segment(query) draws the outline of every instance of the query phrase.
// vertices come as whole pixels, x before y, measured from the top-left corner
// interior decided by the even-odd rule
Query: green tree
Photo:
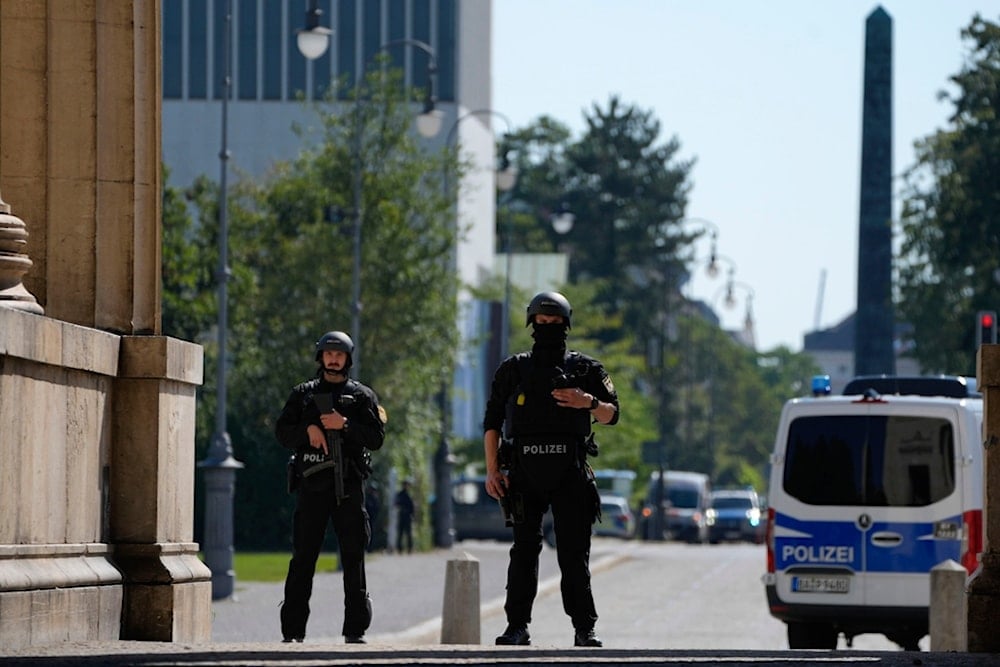
[[[461,171],[449,154],[424,154],[413,136],[413,112],[397,71],[375,68],[361,89],[346,92],[349,101],[336,108],[331,100],[315,105],[318,135],[305,137],[311,145],[293,160],[277,164],[265,182],[243,179],[229,192],[230,314],[227,422],[236,457],[245,463],[236,483],[235,542],[238,548],[284,548],[288,542],[292,501],[284,491],[284,467],[288,454],[274,442],[274,420],[293,386],[314,374],[313,342],[330,329],[350,330],[353,257],[353,178],[360,168],[363,218],[361,277],[363,310],[360,342],[361,380],[375,388],[389,416],[385,448],[375,455],[376,480],[384,481],[391,466],[415,481],[415,493],[423,498],[429,491],[427,464],[440,437],[441,417],[437,395],[452,373],[452,355],[457,343],[455,300],[440,297],[457,291],[456,274],[449,261],[458,240],[441,178],[446,168]],[[218,224],[209,186],[194,194],[203,212],[198,222],[164,237],[165,266],[182,267],[202,279],[188,292],[215,305],[204,276],[214,271]],[[215,371],[219,362],[218,349],[206,335],[214,325],[198,318],[200,300],[171,296],[170,311],[179,332],[206,345],[206,374],[199,410],[214,415]],[[210,433],[199,430],[199,450],[204,453]],[[170,288],[180,290],[192,277],[174,278]],[[186,246],[193,238],[205,246],[199,255]]]
[[[641,443],[662,439],[670,467],[706,471],[720,484],[765,487],[767,463],[782,403],[800,392],[817,369],[809,357],[779,350],[763,355],[748,349],[721,329],[705,305],[690,301],[682,292],[695,263],[692,246],[698,235],[683,223],[693,160],[680,160],[678,139],[660,142],[661,126],[652,114],[612,97],[605,109],[595,105],[587,114],[587,130],[575,140],[564,126],[546,116],[504,138],[500,150],[513,158],[520,172],[517,185],[500,212],[498,234],[510,232],[513,251],[569,252],[571,283],[564,288],[575,306],[573,346],[603,359],[615,380],[622,398],[623,420],[616,428],[599,430],[603,451],[594,466],[632,468],[642,484],[654,467],[641,458]],[[576,215],[576,223],[567,235],[560,235],[552,227],[550,217],[563,202]],[[512,350],[531,345],[514,321]]]
[[[905,174],[905,195],[901,220],[902,242],[898,268],[898,305],[901,318],[913,326],[914,354],[925,370],[933,372],[975,374],[975,313],[979,310],[997,310],[1000,305],[1000,288],[996,254],[1000,243],[1000,102],[1000,25],[976,16],[962,34],[970,48],[961,71],[950,79],[955,92],[940,94],[955,107],[948,126],[916,143],[917,162]]]
[[[695,236],[681,231],[679,222],[684,216],[692,162],[678,159],[680,144],[676,138],[660,143],[661,126],[651,113],[612,96],[604,109],[595,104],[584,116],[588,127],[582,137],[573,141],[565,127],[545,116],[529,127],[506,136],[501,149],[514,156],[520,174],[510,205],[513,222],[502,216],[500,224],[512,224],[514,246],[537,251],[565,250],[570,257],[569,282],[598,281],[596,301],[603,313],[622,312],[621,322],[641,340],[656,333],[659,308],[650,308],[650,296],[676,290],[686,272],[683,259]],[[573,213],[575,224],[564,236],[551,227],[551,215],[564,206]],[[599,334],[605,341],[625,335],[625,331],[607,328]]]

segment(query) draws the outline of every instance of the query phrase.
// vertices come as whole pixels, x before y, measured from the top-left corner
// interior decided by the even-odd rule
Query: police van
[[[970,575],[976,569],[982,545],[982,400],[971,379],[953,376],[923,377],[859,377],[848,383],[842,396],[828,396],[829,387],[814,387],[814,397],[792,399],[783,407],[771,460],[767,533],[767,571],[763,578],[770,614],[786,623],[789,648],[835,649],[841,632],[850,646],[856,634],[881,633],[907,650],[919,650],[918,641],[927,634],[931,568],[949,559],[962,563]]]

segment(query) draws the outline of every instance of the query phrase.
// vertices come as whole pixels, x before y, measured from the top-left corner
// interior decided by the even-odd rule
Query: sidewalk
[[[503,605],[509,544],[472,541],[457,544],[451,548],[407,555],[371,554],[366,561],[368,587],[373,600],[374,616],[368,637],[370,643],[390,643],[400,645],[425,645],[439,643],[447,561],[471,557],[479,562],[482,644],[492,644],[493,637],[504,629]],[[213,642],[257,642],[268,639],[281,640],[278,619],[283,583],[257,583],[236,581],[234,597],[213,603]],[[307,642],[333,643],[342,641],[340,630],[343,617],[341,577],[339,573],[322,573],[315,576]],[[553,550],[545,546],[539,563],[539,598],[553,591],[558,595],[559,575]],[[595,543],[592,553],[592,570],[596,572],[611,567],[624,557],[617,549]]]
[[[606,643],[605,648],[573,648],[570,622],[561,611],[558,571],[553,551],[545,546],[540,561],[539,598],[531,628],[533,641],[530,647],[496,647],[492,640],[506,625],[502,611],[508,544],[480,542],[461,543],[450,549],[410,555],[374,554],[368,562],[368,584],[374,598],[375,616],[366,645],[346,645],[339,633],[343,613],[339,573],[317,574],[308,636],[303,644],[281,644],[277,618],[283,585],[237,582],[234,598],[213,603],[213,642],[202,644],[124,641],[71,643],[9,652],[0,647],[0,665],[115,667],[193,667],[243,665],[262,667],[369,665],[404,667],[433,665],[492,666],[496,664],[602,666],[627,664],[634,667],[700,663],[751,667],[814,664],[818,667],[858,663],[871,667],[984,667],[998,664],[999,656],[986,654],[848,650],[834,651],[792,651],[776,649],[775,637],[764,638],[757,644],[744,641],[732,648],[719,641],[693,643],[692,630],[675,621],[668,631],[676,634],[676,644],[666,644],[662,626],[645,625],[630,609],[650,606],[649,596],[657,592],[649,584],[661,564],[639,558],[635,543],[595,541],[591,562],[603,616],[597,626]],[[448,560],[465,558],[467,554],[480,562],[481,634],[479,644],[441,645],[440,637],[444,584]],[[683,648],[694,645],[714,647],[708,650]],[[678,615],[685,616],[683,602],[679,600]],[[712,627],[698,628],[714,638]],[[723,613],[718,620],[719,627],[727,623]]]

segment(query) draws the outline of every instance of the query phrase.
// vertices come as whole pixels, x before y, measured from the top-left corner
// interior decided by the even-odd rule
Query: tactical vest
[[[333,457],[331,453],[324,454],[322,450],[308,448],[296,453],[297,471],[301,480],[302,488],[311,492],[332,491],[334,487]],[[358,392],[358,383],[352,379],[348,379],[339,391],[318,394],[314,391],[320,386],[321,381],[317,378],[304,383],[303,405],[316,401],[317,396],[323,397],[322,402],[343,413],[345,400],[353,402]],[[345,467],[342,472],[345,480],[357,474],[366,477],[348,452],[342,450],[342,461]]]
[[[538,368],[532,361],[530,353],[519,353],[515,358],[519,377],[519,381],[512,395],[508,397],[506,414],[507,436],[513,438],[549,434],[579,436],[581,440],[591,432],[591,418],[588,411],[559,407],[550,392],[557,386],[573,387],[582,385],[588,369],[581,354],[574,352],[568,352],[561,367]]]

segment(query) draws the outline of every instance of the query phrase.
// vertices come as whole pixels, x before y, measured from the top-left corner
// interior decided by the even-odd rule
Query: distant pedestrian
[[[404,553],[404,541],[406,542],[405,553],[412,553],[413,547],[412,522],[415,511],[415,504],[409,491],[410,481],[404,481],[401,489],[396,495],[394,503],[397,510],[397,520],[396,547],[398,552]]]

